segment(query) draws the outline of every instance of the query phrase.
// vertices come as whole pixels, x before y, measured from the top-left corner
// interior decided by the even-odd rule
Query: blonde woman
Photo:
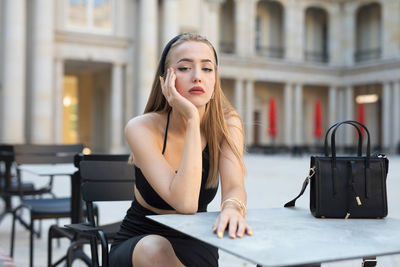
[[[131,119],[127,124],[125,130],[126,139],[132,150],[131,162],[135,165],[136,185],[134,189],[135,199],[127,213],[110,251],[110,266],[218,266],[218,250],[213,247],[155,223],[144,217],[147,215],[173,213],[191,214],[207,210],[207,205],[215,198],[220,178],[221,182],[222,201],[221,211],[214,225],[209,228],[221,239],[226,229],[230,238],[242,237],[246,234],[251,235],[252,231],[245,219],[246,192],[244,186],[245,167],[242,159],[244,143],[243,129],[240,118],[224,96],[220,86],[217,55],[213,47],[207,39],[195,34],[181,34],[172,39],[164,48],[148,102],[143,115]]]

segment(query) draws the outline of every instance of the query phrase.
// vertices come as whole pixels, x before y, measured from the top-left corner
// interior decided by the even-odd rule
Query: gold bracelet
[[[239,208],[241,212],[242,216],[245,216],[246,212],[246,207],[244,203],[238,199],[236,198],[229,198],[227,199],[222,202],[220,210],[222,211],[224,208],[226,204],[226,203],[231,202],[232,202],[238,205]]]

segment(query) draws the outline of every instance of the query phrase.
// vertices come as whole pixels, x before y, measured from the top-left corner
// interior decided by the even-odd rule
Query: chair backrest
[[[85,161],[123,161],[127,162],[129,158],[130,154],[87,154],[79,153],[75,155],[74,159],[74,163],[75,167],[80,168],[80,162],[84,160]]]
[[[68,163],[73,163],[75,154],[82,152],[84,147],[82,144],[64,145],[50,145],[28,144],[22,145],[14,145],[14,156],[16,164],[45,164]]]
[[[135,173],[134,169],[134,165],[129,164],[127,161],[107,161],[83,160],[80,164],[80,172],[82,179],[82,194],[83,200],[87,202],[102,201],[116,201],[133,200],[134,196]]]
[[[134,194],[135,174],[134,165],[128,163],[127,159],[130,155],[126,155],[124,161],[82,160],[79,168],[82,181],[82,197],[86,204],[87,210],[87,218],[90,225],[95,226],[93,202],[100,201],[126,201],[134,199]]]

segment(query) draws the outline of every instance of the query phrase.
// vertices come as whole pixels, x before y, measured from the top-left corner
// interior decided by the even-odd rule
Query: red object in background
[[[358,104],[358,108],[357,121],[365,125],[365,115],[364,104]],[[361,132],[362,136],[364,136],[364,128],[360,126],[358,126]]]
[[[314,114],[315,118],[314,136],[317,138],[321,138],[322,136],[322,118],[321,101],[319,100],[318,99],[315,103],[315,107]]]
[[[269,126],[268,133],[271,137],[275,137],[277,134],[276,121],[277,117],[276,108],[276,102],[275,98],[270,98],[269,103]]]

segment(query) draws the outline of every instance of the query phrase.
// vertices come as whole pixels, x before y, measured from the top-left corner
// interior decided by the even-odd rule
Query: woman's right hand
[[[171,107],[175,108],[186,120],[193,119],[199,119],[199,115],[198,110],[195,105],[194,105],[177,91],[175,86],[176,76],[175,72],[173,68],[168,68],[165,79],[160,76],[160,82],[163,94]]]

